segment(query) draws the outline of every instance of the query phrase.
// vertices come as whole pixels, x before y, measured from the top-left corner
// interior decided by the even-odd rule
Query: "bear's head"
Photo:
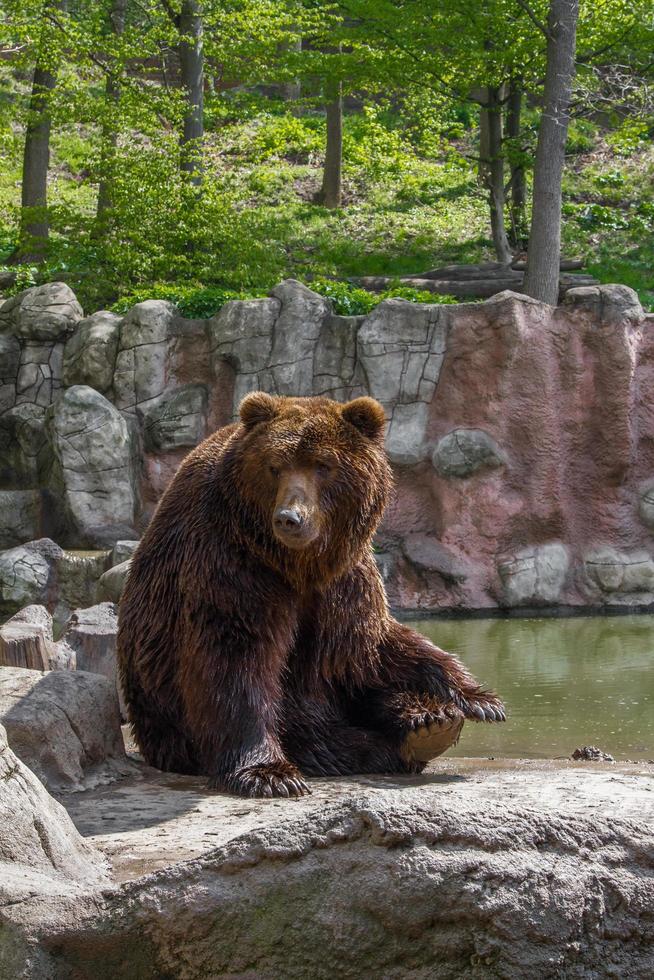
[[[239,450],[239,490],[256,511],[263,534],[271,539],[285,566],[312,557],[311,565],[334,571],[348,562],[371,538],[381,518],[392,484],[390,468],[384,449],[385,416],[382,406],[372,398],[360,397],[343,405],[324,397],[306,398],[273,397],[260,391],[246,396],[240,405]]]

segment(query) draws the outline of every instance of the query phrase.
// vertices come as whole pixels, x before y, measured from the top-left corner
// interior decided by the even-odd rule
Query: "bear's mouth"
[[[315,541],[318,536],[317,529],[312,524],[303,522],[297,525],[282,523],[275,518],[273,522],[273,533],[277,541],[289,549],[295,551],[301,551],[307,548]]]

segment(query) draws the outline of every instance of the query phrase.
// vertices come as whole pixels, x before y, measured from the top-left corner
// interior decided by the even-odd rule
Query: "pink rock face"
[[[550,605],[647,604],[654,600],[648,565],[654,544],[651,532],[643,520],[647,502],[639,507],[642,485],[654,475],[654,338],[654,317],[645,317],[625,286],[573,290],[557,310],[507,292],[484,304],[451,308],[447,345],[435,394],[430,403],[426,439],[434,448],[433,461],[397,471],[397,501],[386,518],[380,539],[398,558],[386,584],[391,602],[401,608],[477,608]],[[416,534],[434,537],[470,570],[464,581],[448,581],[442,570],[421,568],[407,558],[401,542]],[[490,458],[487,446],[475,452],[480,433],[489,437],[500,458]],[[638,565],[636,588],[629,586]],[[454,453],[446,440],[455,441]]]

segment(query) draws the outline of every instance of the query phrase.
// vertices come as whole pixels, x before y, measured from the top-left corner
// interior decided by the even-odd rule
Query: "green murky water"
[[[654,615],[549,619],[423,620],[409,624],[441,647],[458,655],[482,683],[500,693],[507,707],[508,719],[505,725],[465,724],[459,744],[450,754],[468,756],[552,758],[569,756],[575,748],[592,744],[622,760],[654,759]]]

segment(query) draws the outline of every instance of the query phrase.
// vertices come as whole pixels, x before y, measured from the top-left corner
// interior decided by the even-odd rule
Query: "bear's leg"
[[[412,692],[416,694],[433,696],[436,710],[433,720],[437,722],[441,714],[448,716],[458,712],[459,717],[475,721],[497,722],[506,720],[504,707],[498,696],[482,688],[457,658],[433,645],[423,636],[403,625],[391,620],[383,640],[379,647],[379,662],[376,669],[375,688],[384,688],[390,692]]]
[[[259,602],[254,595],[248,603],[248,621],[244,622],[242,595],[235,600],[235,607],[241,610],[239,617],[229,615],[229,592],[222,592],[223,609],[201,605],[194,610],[186,643],[180,653],[180,688],[185,725],[197,741],[201,758],[201,771],[209,775],[210,786],[250,797],[283,797],[300,796],[310,792],[296,766],[286,757],[278,735],[278,718],[281,701],[281,677],[293,633],[293,624],[287,623],[282,612],[270,603]]]
[[[297,693],[286,698],[284,713],[284,745],[288,755],[308,776],[332,776],[371,773],[418,773],[423,767],[417,760],[403,749],[402,743],[404,736],[354,724],[345,715],[345,704],[335,703],[328,698],[322,699],[307,698]]]
[[[197,753],[192,743],[170,719],[166,718],[142,703],[137,708],[133,701],[130,707],[131,725],[134,737],[147,763],[152,766],[163,771],[193,775],[199,772]]]
[[[364,724],[384,734],[393,744],[398,746],[403,757],[415,762],[424,764],[440,755],[457,744],[464,722],[463,712],[451,703],[445,704],[436,697],[401,691],[368,689],[360,693],[353,703],[353,714]]]

